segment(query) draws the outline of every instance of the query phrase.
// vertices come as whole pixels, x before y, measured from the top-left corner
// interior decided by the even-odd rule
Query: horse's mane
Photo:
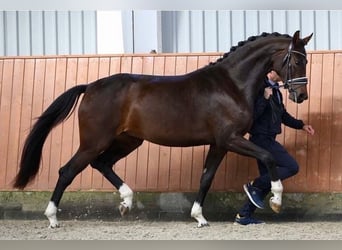
[[[233,46],[231,47],[229,52],[224,53],[217,61],[209,63],[209,65],[214,65],[222,61],[228,57],[232,52],[248,43],[252,42],[261,38],[270,37],[279,37],[290,38],[292,37],[287,34],[281,34],[277,32],[269,33],[263,32],[261,35],[257,36],[250,36],[247,40],[238,42],[238,44],[237,46]]]

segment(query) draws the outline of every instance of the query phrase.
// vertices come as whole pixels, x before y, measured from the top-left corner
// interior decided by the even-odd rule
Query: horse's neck
[[[256,47],[252,50],[248,49],[243,50],[243,48],[239,51],[234,52],[230,57],[226,59],[226,62],[223,62],[225,68],[233,81],[243,94],[246,98],[246,100],[252,107],[257,94],[263,86],[263,80],[266,75],[270,69],[271,65],[270,65],[272,56],[275,51],[274,45],[266,43]]]

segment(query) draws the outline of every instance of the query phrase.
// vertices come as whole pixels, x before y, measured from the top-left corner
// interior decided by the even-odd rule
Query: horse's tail
[[[34,179],[38,172],[44,143],[50,131],[57,125],[67,119],[74,110],[81,94],[85,92],[87,85],[79,85],[68,90],[58,97],[43,113],[38,119],[34,125],[27,138],[23,147],[20,164],[20,168],[13,185],[16,188],[23,189],[28,183]]]

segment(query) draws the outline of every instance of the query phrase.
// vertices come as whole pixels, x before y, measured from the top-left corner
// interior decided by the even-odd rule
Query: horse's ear
[[[297,43],[300,39],[299,34],[300,36],[300,32],[298,29],[294,34],[292,39],[292,43],[294,44],[298,44]]]
[[[311,38],[312,38],[313,34],[314,33],[310,33],[312,34],[302,39],[305,45],[307,45]]]

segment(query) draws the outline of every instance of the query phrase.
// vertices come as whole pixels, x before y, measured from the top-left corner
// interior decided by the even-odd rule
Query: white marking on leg
[[[209,225],[207,221],[202,214],[202,208],[198,202],[194,202],[191,212],[191,217],[192,217],[198,221],[198,226],[199,228],[204,226],[208,226]]]
[[[274,197],[272,197],[272,202],[273,202],[278,205],[281,205],[282,203],[282,196],[283,188],[282,184],[280,180],[276,181],[271,181],[271,190],[274,195]]]
[[[123,183],[119,189],[120,197],[120,198],[124,200],[120,203],[120,204],[125,207],[131,210],[133,202],[133,192],[127,184]]]
[[[271,208],[274,212],[279,213],[281,209],[282,199],[282,194],[283,188],[282,184],[280,180],[276,181],[271,181],[271,190],[274,195],[274,196],[270,198],[269,203]]]
[[[49,202],[44,214],[48,219],[50,223],[49,228],[55,228],[59,227],[59,222],[58,222],[56,214],[57,214],[57,208],[54,202],[52,201]]]

